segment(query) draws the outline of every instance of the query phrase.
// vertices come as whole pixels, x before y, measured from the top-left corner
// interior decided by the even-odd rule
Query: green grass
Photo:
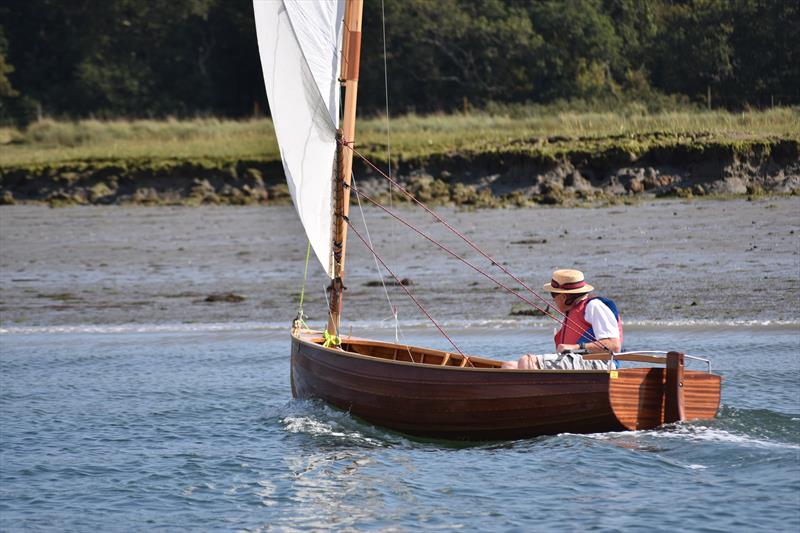
[[[594,150],[618,147],[634,152],[647,147],[680,143],[700,143],[734,144],[781,139],[800,139],[800,108],[779,108],[739,113],[695,110],[649,113],[634,106],[615,112],[572,112],[537,106],[502,110],[493,114],[485,112],[447,115],[409,115],[393,118],[390,124],[390,143],[392,159],[424,158],[433,154],[476,153],[503,151],[534,151],[546,156],[576,150]],[[41,121],[24,130],[0,128],[0,167],[19,167],[91,162],[147,161],[151,162],[194,161],[277,160],[279,156],[271,121],[267,119],[241,121],[205,118],[189,120],[118,120],[112,121],[84,120],[73,122]],[[357,143],[367,155],[380,160],[387,159],[387,134],[385,118],[364,118],[357,123]]]
[[[152,120],[112,121],[85,120],[73,122],[42,121],[32,125],[24,131],[14,130],[0,130],[0,166],[20,166],[92,161],[139,160],[190,160],[273,159],[279,157],[271,120],[241,121],[209,119],[156,121]]]
[[[610,112],[604,113],[574,113],[566,112],[528,116],[490,115],[482,114],[460,115],[404,116],[391,121],[391,150],[406,157],[423,157],[436,153],[463,152],[489,152],[506,149],[515,145],[523,149],[536,149],[545,152],[549,149],[579,150],[611,144],[622,145],[640,141],[643,137],[669,144],[682,139],[689,142],[700,137],[708,141],[731,143],[779,138],[800,138],[800,108],[783,108],[760,112],[735,113],[698,111],[646,114]],[[378,120],[370,120],[359,127],[360,144],[372,145],[373,151],[385,151],[386,139],[385,124]]]

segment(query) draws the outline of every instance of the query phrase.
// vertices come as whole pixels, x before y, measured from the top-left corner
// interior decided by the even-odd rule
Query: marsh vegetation
[[[499,152],[509,150],[555,155],[574,151],[619,147],[635,152],[651,147],[681,144],[702,146],[710,144],[739,145],[783,139],[800,140],[800,108],[777,108],[764,111],[729,112],[688,109],[650,113],[635,105],[612,111],[575,111],[552,106],[496,106],[480,112],[424,115],[410,114],[392,118],[387,127],[386,119],[380,116],[358,120],[358,144],[365,155],[380,161],[391,157],[400,160],[424,158],[439,154]],[[42,120],[24,129],[0,128],[0,168],[97,162],[121,164],[137,161],[206,161],[210,164],[245,160],[278,161],[279,155],[271,121],[267,119],[238,120],[210,118],[182,120],[87,120],[69,121]]]

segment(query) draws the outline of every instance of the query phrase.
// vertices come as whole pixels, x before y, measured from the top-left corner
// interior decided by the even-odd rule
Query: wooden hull
[[[508,370],[499,368],[500,362],[471,356],[468,367],[460,357],[443,352],[357,339],[344,339],[344,350],[324,348],[315,333],[292,333],[291,389],[298,398],[318,398],[375,424],[413,435],[450,439],[488,440],[517,438],[562,433],[586,433],[654,428],[664,422],[664,388],[665,370],[661,368],[634,368],[615,371]],[[713,418],[719,405],[720,377],[702,372],[685,371],[684,385],[687,419]]]

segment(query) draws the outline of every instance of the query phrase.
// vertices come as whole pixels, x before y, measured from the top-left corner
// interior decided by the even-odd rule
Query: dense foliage
[[[708,104],[732,109],[800,103],[800,3],[780,0],[388,0],[366,0],[360,102],[361,112],[378,113],[385,108],[382,10],[385,20],[390,105],[393,113],[462,110],[494,103],[509,104],[577,99],[608,103],[637,100],[653,107],[680,101]],[[0,8],[0,120],[24,123],[41,114],[68,117],[152,117],[209,114],[237,117],[258,113],[266,107],[250,0],[6,0]]]

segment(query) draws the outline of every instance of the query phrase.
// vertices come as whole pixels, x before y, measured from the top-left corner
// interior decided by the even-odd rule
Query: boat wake
[[[617,441],[622,437],[632,438],[638,440],[660,439],[727,444],[749,448],[766,449],[800,450],[800,417],[786,415],[767,410],[749,410],[723,406],[717,419],[665,425],[659,428],[648,430],[593,434],[588,437],[597,440],[608,440]]]
[[[378,428],[356,419],[346,412],[331,407],[318,400],[295,400],[286,405],[287,412],[278,420],[283,425],[286,432],[294,434],[301,434],[332,443],[352,445],[373,448],[394,446],[400,443],[401,439]]]
[[[800,444],[769,440],[762,438],[708,425],[692,425],[681,424],[666,428],[662,431],[653,431],[649,434],[656,438],[675,439],[721,443],[728,443],[753,448],[775,448],[800,450]]]

